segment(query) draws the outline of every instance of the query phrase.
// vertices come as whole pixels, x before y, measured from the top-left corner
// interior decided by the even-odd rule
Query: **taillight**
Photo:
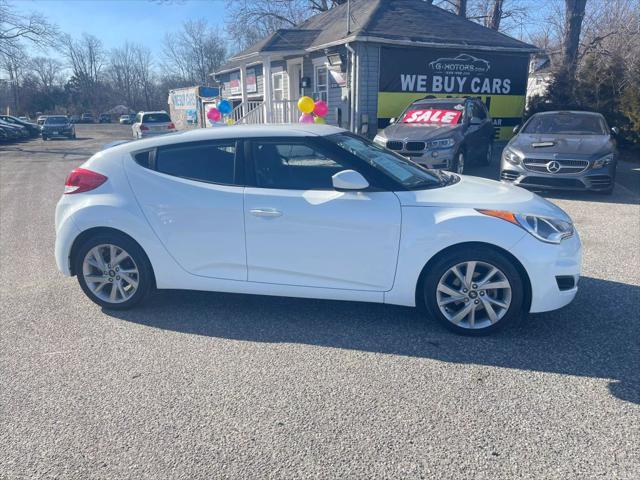
[[[170,123],[167,128],[170,129],[175,129],[175,127],[174,123]]]
[[[141,131],[148,131],[149,129],[150,128],[144,125],[141,125],[140,128]]]
[[[64,194],[80,193],[92,190],[103,184],[107,179],[107,177],[101,174],[82,168],[75,168],[68,176],[65,183]]]

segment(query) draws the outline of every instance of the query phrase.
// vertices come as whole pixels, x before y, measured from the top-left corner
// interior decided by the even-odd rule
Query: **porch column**
[[[272,123],[272,96],[271,61],[270,56],[263,57],[263,81],[264,91],[265,113],[265,123]]]
[[[247,97],[246,76],[246,66],[242,64],[240,71],[241,92],[242,98],[242,116],[244,117],[248,112],[248,107],[247,103],[248,99]]]

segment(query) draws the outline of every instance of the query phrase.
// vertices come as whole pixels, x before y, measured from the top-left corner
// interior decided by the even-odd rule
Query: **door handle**
[[[258,208],[254,209],[251,209],[250,212],[253,215],[259,217],[278,217],[282,215],[282,214],[283,213],[278,210],[271,208]]]

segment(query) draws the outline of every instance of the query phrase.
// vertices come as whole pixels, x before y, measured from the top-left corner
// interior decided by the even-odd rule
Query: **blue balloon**
[[[231,103],[227,100],[221,100],[218,104],[217,109],[224,115],[226,115],[232,112],[233,108]]]

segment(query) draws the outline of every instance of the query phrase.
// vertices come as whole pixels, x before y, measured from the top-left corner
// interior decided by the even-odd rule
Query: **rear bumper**
[[[571,237],[564,240],[559,244],[550,244],[539,241],[531,235],[525,235],[510,251],[521,263],[527,272],[531,285],[531,303],[530,312],[535,313],[556,310],[570,303],[577,293],[582,261],[582,248],[579,236],[577,232]]]

